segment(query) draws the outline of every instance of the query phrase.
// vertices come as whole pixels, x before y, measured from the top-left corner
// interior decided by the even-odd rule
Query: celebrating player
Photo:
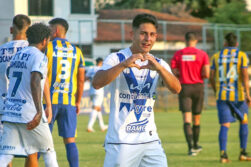
[[[99,123],[101,130],[101,131],[105,131],[108,128],[107,125],[104,124],[102,115],[101,108],[104,96],[104,88],[101,88],[97,90],[92,87],[94,86],[91,86],[90,89],[90,96],[92,101],[93,109],[90,115],[90,119],[89,119],[87,131],[90,132],[94,132],[93,126],[95,122],[97,117],[98,117]],[[91,82],[98,69],[99,71],[103,63],[103,59],[101,58],[97,58],[96,61],[96,66],[89,68],[86,75],[86,79],[89,79]]]
[[[10,83],[4,106],[4,113],[2,117],[3,125],[4,125],[2,139],[0,143],[0,164],[5,167],[12,159],[14,155],[23,156],[32,156],[38,152],[42,153],[47,167],[57,167],[56,155],[55,152],[52,138],[42,105],[42,94],[47,71],[47,57],[42,53],[45,49],[49,40],[50,28],[43,24],[39,23],[31,26],[26,32],[29,44],[29,46],[19,52],[11,59],[9,68],[7,70],[7,75],[9,78]],[[37,159],[32,159],[27,166],[37,167]]]
[[[210,71],[208,54],[201,50],[196,48],[196,45],[198,41],[194,32],[189,32],[185,34],[186,46],[185,48],[180,50],[175,53],[171,61],[171,67],[173,72],[179,79],[181,83],[182,87],[181,93],[179,95],[179,103],[180,109],[183,114],[183,126],[186,139],[188,146],[188,155],[192,156],[196,156],[202,149],[202,147],[198,145],[200,129],[200,115],[202,111],[203,106],[204,92],[204,88],[203,79],[209,78]],[[193,127],[190,126],[193,120]]]
[[[57,119],[58,129],[59,135],[63,137],[66,150],[67,154],[67,158],[71,167],[79,167],[78,150],[75,141],[75,136],[77,124],[77,115],[80,110],[80,103],[83,91],[84,77],[84,58],[80,49],[71,44],[66,38],[65,40],[67,29],[68,31],[68,25],[67,21],[61,18],[55,18],[49,21],[50,27],[52,31],[51,36],[52,41],[48,44],[47,50],[48,64],[48,77],[51,97],[52,103],[52,113],[53,111],[52,120],[50,126],[51,131],[52,131],[54,123]]]
[[[251,106],[251,101],[249,89],[248,65],[249,61],[247,55],[243,52],[238,49],[237,37],[232,33],[228,33],[225,37],[225,48],[219,52],[213,55],[211,62],[211,66],[210,79],[211,84],[216,96],[218,113],[219,122],[221,125],[219,133],[220,157],[220,163],[226,163],[230,162],[227,155],[227,136],[229,127],[231,122],[235,122],[237,118],[240,123],[239,135],[240,141],[240,147],[241,149],[239,159],[241,161],[251,161],[251,157],[247,155],[246,150],[248,138],[248,108],[247,104]]]
[[[156,18],[152,15],[148,14],[139,14],[133,19],[131,36],[132,38],[132,45],[128,48],[119,51],[119,52],[110,54],[105,60],[101,70],[96,73],[92,83],[94,88],[98,89],[108,84],[111,84],[111,100],[109,126],[105,141],[105,146],[106,154],[104,163],[104,167],[118,166],[123,167],[148,166],[158,166],[167,167],[167,162],[166,157],[156,130],[156,126],[154,120],[154,115],[153,108],[156,95],[156,89],[159,76],[161,77],[169,90],[174,93],[179,93],[181,87],[179,82],[176,77],[172,74],[169,65],[164,61],[155,57],[149,53],[157,38],[157,28],[158,26]]]

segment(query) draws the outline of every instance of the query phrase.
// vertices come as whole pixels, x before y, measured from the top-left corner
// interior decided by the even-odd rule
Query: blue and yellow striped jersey
[[[65,39],[57,38],[50,42],[47,47],[46,54],[48,58],[48,74],[47,74],[49,82],[52,104],[58,104],[71,105],[75,106],[75,96],[77,89],[77,77],[78,69],[84,67],[84,58],[82,53],[80,49],[76,47]]]
[[[243,88],[241,69],[243,68],[247,68],[249,63],[248,56],[243,52],[238,50],[238,48],[234,47],[227,47],[212,56],[211,60],[211,69],[216,71],[215,72],[215,77],[216,95],[216,99],[218,100],[239,101],[243,101],[245,100],[244,87]]]

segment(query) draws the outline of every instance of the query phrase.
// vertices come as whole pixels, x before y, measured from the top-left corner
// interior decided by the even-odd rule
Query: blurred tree
[[[228,23],[234,23],[238,24],[243,22],[250,21],[248,18],[249,14],[247,14],[246,8],[246,4],[245,0],[122,0],[112,1],[115,3],[109,3],[108,4],[109,0],[102,0],[104,2],[108,2],[102,4],[104,9],[122,9],[143,8],[161,12],[169,13],[177,16],[188,17],[192,15],[196,17],[209,19],[210,21]]]

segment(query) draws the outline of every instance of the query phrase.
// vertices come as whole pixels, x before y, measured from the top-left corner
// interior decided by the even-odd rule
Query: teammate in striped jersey
[[[218,113],[219,122],[221,126],[219,134],[219,138],[221,157],[221,162],[226,163],[230,162],[227,155],[226,151],[227,143],[227,135],[229,127],[231,122],[235,122],[237,118],[240,123],[240,129],[239,133],[241,150],[239,160],[246,160],[251,161],[251,157],[247,155],[246,151],[248,136],[248,108],[247,104],[250,105],[251,101],[249,90],[248,64],[249,63],[247,55],[241,51],[237,47],[237,37],[232,33],[228,33],[225,37],[225,48],[219,52],[213,55],[211,62],[211,66],[210,79],[211,84],[216,96]]]
[[[52,31],[51,36],[52,41],[48,45],[47,49],[46,54],[48,58],[48,76],[51,97],[52,103],[52,109],[53,113],[52,120],[50,124],[51,131],[52,131],[54,123],[57,119],[59,135],[63,137],[65,146],[66,146],[67,158],[71,167],[78,167],[78,151],[77,147],[75,143],[75,137],[77,122],[77,115],[80,110],[80,102],[82,95],[83,91],[84,75],[84,58],[80,49],[73,45],[66,39],[65,40],[67,29],[68,31],[68,25],[67,21],[61,18],[55,18],[48,22]]]

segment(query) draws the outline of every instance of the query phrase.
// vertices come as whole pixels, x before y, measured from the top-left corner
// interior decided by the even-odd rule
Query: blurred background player
[[[4,112],[2,119],[4,127],[3,132],[2,139],[0,143],[0,164],[4,167],[11,161],[14,155],[21,156],[30,156],[35,157],[26,162],[26,166],[33,167],[38,166],[36,155],[37,151],[43,154],[46,167],[57,167],[56,154],[54,150],[53,140],[44,111],[42,107],[42,95],[47,72],[47,57],[41,52],[44,52],[49,41],[50,33],[50,28],[43,24],[39,23],[29,27],[26,33],[28,38],[29,46],[23,49],[14,56],[12,58],[7,73],[10,82],[4,106]]]
[[[188,155],[194,156],[202,150],[202,147],[198,145],[200,130],[200,117],[202,110],[203,106],[204,92],[204,88],[203,79],[209,78],[210,70],[209,63],[209,59],[207,53],[201,50],[196,48],[196,45],[198,41],[194,32],[189,32],[185,34],[186,46],[185,48],[180,50],[175,53],[171,61],[171,67],[174,74],[178,77],[182,87],[182,89],[179,95],[179,107],[183,114],[183,121],[184,125],[183,126],[186,139],[188,146]],[[193,127],[190,126],[193,121]]]
[[[155,57],[149,53],[153,46],[157,38],[157,31],[158,25],[157,20],[153,15],[147,14],[139,14],[133,19],[131,35],[132,42],[131,46],[116,53],[112,53],[106,58],[102,67],[95,75],[92,83],[94,88],[98,89],[110,83],[111,99],[109,122],[109,126],[105,141],[105,149],[106,153],[104,163],[104,167],[112,167],[117,166],[124,167],[147,166],[151,167],[155,166],[167,167],[167,160],[159,139],[154,119],[154,113],[153,109],[156,96],[156,89],[159,77],[163,79],[166,87],[173,93],[179,93],[181,87],[179,81],[171,72],[169,65],[163,60]]]
[[[12,57],[19,51],[23,48],[28,46],[28,42],[26,36],[26,31],[30,25],[31,21],[29,17],[25,15],[20,15],[15,16],[12,21],[12,25],[10,28],[10,32],[12,35],[12,41],[6,43],[1,46],[0,47],[0,97],[0,119],[1,121],[1,116],[3,113],[3,108],[5,96],[7,95],[8,83],[8,79],[6,75],[6,71],[9,66],[9,63]],[[2,125],[0,121],[0,134],[2,131]],[[10,163],[9,167],[12,165]]]
[[[91,113],[90,115],[90,119],[89,119],[87,131],[90,132],[94,132],[93,126],[95,122],[97,117],[98,117],[99,123],[101,130],[101,131],[105,131],[108,127],[109,126],[105,125],[103,120],[102,113],[101,109],[104,96],[104,88],[96,89],[91,85],[89,92],[90,97],[92,101],[93,108]],[[99,71],[103,63],[103,59],[101,58],[97,58],[96,61],[96,66],[89,68],[86,75],[86,79],[89,79],[90,81],[91,82],[98,69]]]
[[[241,51],[237,48],[238,44],[236,35],[232,33],[228,33],[225,38],[224,48],[219,52],[213,55],[211,62],[211,67],[210,80],[211,84],[216,96],[218,113],[219,122],[221,125],[219,133],[220,159],[221,163],[226,163],[230,162],[227,155],[227,141],[228,131],[231,122],[235,122],[237,117],[240,123],[239,135],[240,141],[240,147],[241,149],[239,159],[241,161],[251,161],[251,157],[247,155],[246,149],[248,140],[248,108],[247,103],[250,107],[251,101],[249,89],[249,83],[248,68],[249,60],[247,54]]]
[[[53,111],[52,120],[50,126],[51,131],[53,130],[53,126],[55,121],[57,120],[59,136],[63,137],[64,142],[70,167],[78,167],[79,165],[78,150],[75,141],[75,137],[77,125],[77,115],[80,110],[80,103],[83,92],[84,78],[84,58],[80,49],[71,44],[66,38],[66,34],[68,29],[68,25],[67,21],[61,18],[55,18],[51,20],[50,19],[49,24],[52,31],[51,36],[52,40],[48,45],[46,53],[48,58],[48,77],[51,97],[52,103],[52,113]]]

